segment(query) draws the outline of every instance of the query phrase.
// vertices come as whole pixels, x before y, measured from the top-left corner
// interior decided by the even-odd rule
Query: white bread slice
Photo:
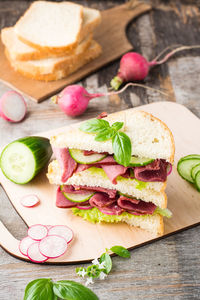
[[[50,53],[42,49],[38,50],[22,42],[17,36],[15,32],[14,27],[9,27],[7,28],[3,28],[1,32],[1,38],[3,43],[8,50],[12,60],[36,60],[44,58],[52,57],[63,56],[74,53],[75,49],[66,51],[62,53]],[[101,20],[101,16],[99,11],[95,9],[83,8],[83,25],[81,30],[80,39],[82,41],[93,32],[94,28],[100,24]]]
[[[141,189],[137,180],[133,179],[129,179],[121,177],[117,181],[116,185],[111,182],[108,178],[104,171],[101,169],[94,170],[93,168],[78,173],[74,173],[73,176],[68,179],[64,184],[72,185],[76,185],[98,187],[102,187],[108,189],[114,189],[120,192],[137,198],[143,200],[147,202],[151,202],[158,206],[162,208],[167,208],[167,199],[166,195],[164,191],[166,187],[166,183],[158,182],[154,182],[148,183]],[[51,184],[62,185],[63,183],[61,180],[61,171],[58,162],[55,160],[49,164],[47,176]]]
[[[100,55],[102,51],[100,45],[94,41],[93,40],[90,46],[85,52],[74,55],[75,57],[70,56],[63,60],[62,63],[57,64],[56,68],[55,64],[47,65],[47,67],[50,72],[50,73],[45,74],[39,72],[38,69],[43,71],[43,63],[42,65],[38,65],[34,64],[34,68],[32,65],[30,68],[30,64],[24,61],[24,62],[20,61],[12,60],[7,52],[6,53],[7,57],[9,60],[12,67],[17,71],[23,75],[29,78],[37,80],[48,81],[58,80],[66,77],[79,69],[86,64]],[[37,61],[32,61],[35,62]]]
[[[46,1],[36,1],[31,4],[29,8],[25,13],[18,21],[15,26],[15,31],[20,40],[40,50],[41,48],[47,51],[52,52],[62,52],[66,50],[72,49],[76,47],[80,36],[80,32],[82,27],[83,13],[83,8],[81,5],[75,4],[71,2],[64,2],[58,3]]]
[[[115,122],[124,122],[124,127],[121,129],[130,137],[132,145],[132,154],[140,157],[144,157],[164,159],[172,164],[174,160],[174,153],[175,149],[173,136],[167,125],[157,118],[147,112],[141,111],[137,111],[130,109],[130,110],[114,113],[103,119],[106,120],[111,124]],[[74,148],[84,150],[92,150],[98,152],[108,152],[109,154],[113,154],[112,142],[111,140],[100,142],[94,140],[95,135],[86,133],[79,130],[80,124],[71,126],[64,132],[55,136],[51,137],[51,143],[53,147],[64,148],[62,147]]]

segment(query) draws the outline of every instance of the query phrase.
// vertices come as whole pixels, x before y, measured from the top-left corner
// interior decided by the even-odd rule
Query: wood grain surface
[[[128,261],[117,257],[113,258],[113,271],[105,281],[100,281],[90,287],[102,300],[156,299],[195,300],[200,299],[200,274],[199,270],[200,260],[199,250],[200,240],[200,226],[198,226],[152,244],[131,251],[132,257]],[[103,111],[113,112],[147,103],[170,100],[182,104],[191,110],[196,116],[200,117],[200,103],[199,99],[200,91],[200,51],[186,51],[176,55],[166,64],[152,69],[144,84],[157,88],[164,88],[170,97],[166,98],[155,92],[138,88],[130,89],[118,97],[106,97],[92,100],[88,109],[84,115],[77,119],[71,119],[67,117],[49,100],[38,105],[27,98],[29,113],[26,119],[21,124],[11,124],[0,119],[0,145],[5,144],[19,137],[63,126],[92,117]],[[127,35],[136,52],[144,54],[148,59],[152,59],[165,47],[174,44],[200,44],[200,2],[193,0],[150,0],[154,8],[149,14],[140,17],[128,26]],[[76,265],[60,266],[50,266],[34,265],[19,261],[9,255],[4,251],[0,249],[0,299],[5,300],[9,299],[16,300],[22,299],[25,287],[29,281],[41,277],[50,277],[54,280],[68,279],[82,282],[75,274]],[[11,205],[2,189],[0,189],[0,219],[14,236],[20,240],[26,233],[26,228],[21,220]],[[91,91],[107,91],[107,86],[117,70],[119,60],[80,82]],[[29,1],[7,1],[0,1],[0,28],[13,25],[29,4]],[[89,0],[79,2],[92,7],[101,9],[110,8],[125,1],[103,0],[105,1]],[[0,83],[0,90],[1,94],[9,88]]]

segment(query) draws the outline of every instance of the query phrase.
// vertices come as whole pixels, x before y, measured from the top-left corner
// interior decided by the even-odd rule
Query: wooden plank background
[[[182,299],[186,300],[200,299],[200,274],[199,270],[200,262],[199,248],[200,244],[200,226],[194,228],[175,235],[168,238],[132,251],[132,257],[129,261],[117,257],[113,258],[113,271],[105,281],[98,282],[90,288],[102,299],[120,300],[125,299]],[[103,111],[112,112],[139,105],[156,101],[175,101],[184,105],[200,118],[200,50],[192,51],[179,53],[166,64],[152,69],[144,84],[157,88],[164,88],[170,97],[166,98],[158,93],[138,88],[130,89],[120,96],[92,100],[86,113],[78,119],[71,119],[67,117],[49,100],[38,105],[27,99],[29,112],[28,117],[21,124],[10,124],[0,119],[0,147],[18,137],[63,126],[92,117]],[[127,34],[136,51],[145,55],[148,59],[152,59],[165,47],[174,44],[200,44],[200,1],[190,0],[154,0],[150,1],[154,8],[151,12],[140,17],[129,25],[127,29]],[[50,277],[54,280],[67,279],[81,281],[75,274],[75,265],[63,266],[47,266],[28,264],[15,259],[0,249],[0,299],[4,300],[8,299],[17,300],[22,299],[25,287],[28,282],[39,277]],[[26,233],[26,227],[12,207],[2,189],[0,187],[0,218],[11,232],[20,240]],[[118,60],[80,82],[89,90],[94,91],[106,91],[110,81],[118,69]],[[19,17],[28,6],[30,1],[7,1],[0,1],[0,28],[13,25]],[[95,8],[103,9],[126,2],[122,1],[106,0],[102,1],[94,0],[76,1]],[[8,89],[5,85],[0,84],[0,95]]]

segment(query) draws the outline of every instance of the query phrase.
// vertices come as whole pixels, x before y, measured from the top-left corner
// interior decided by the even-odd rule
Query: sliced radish
[[[29,227],[28,232],[28,236],[33,239],[39,241],[45,237],[47,236],[48,232],[48,230],[46,226],[39,224],[35,224],[37,225],[32,225],[34,226]]]
[[[20,241],[19,245],[19,249],[20,251],[23,255],[27,256],[27,252],[30,245],[36,242],[34,241],[36,240],[34,240],[28,236],[24,238]]]
[[[68,245],[67,247],[67,242],[63,237],[56,235],[49,235],[41,240],[39,244],[39,249],[42,255],[43,255],[49,258],[56,258],[61,256],[66,252]]]
[[[36,205],[40,202],[39,198],[35,195],[26,195],[28,196],[24,196],[20,201],[21,204],[26,207],[32,207]]]
[[[19,122],[23,120],[26,114],[27,110],[27,105],[22,95],[15,91],[12,91],[12,90],[3,94],[3,95],[0,99],[0,116],[4,119],[10,122]]]
[[[27,254],[28,257],[31,261],[39,263],[44,262],[45,262],[48,258],[41,254],[41,252],[39,250],[39,242],[35,242],[31,244],[28,249]]]
[[[70,243],[71,242],[73,238],[73,234],[72,230],[68,227],[64,225],[55,225],[57,226],[53,226],[49,229],[48,234],[48,236],[53,235],[57,235],[62,237],[68,242],[66,243]]]

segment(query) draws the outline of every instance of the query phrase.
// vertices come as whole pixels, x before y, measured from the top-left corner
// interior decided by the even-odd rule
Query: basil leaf
[[[130,252],[125,248],[121,246],[114,246],[109,249],[116,254],[121,257],[128,258],[130,258]]]
[[[117,131],[121,129],[123,127],[124,123],[125,122],[116,122],[112,124],[111,128]]]
[[[105,129],[101,132],[96,135],[95,140],[96,141],[105,141],[110,139],[117,133],[113,130],[110,129],[112,128],[107,128],[109,129]]]
[[[117,132],[115,136],[113,137],[112,141],[112,145],[114,153],[114,159],[120,164],[126,167],[129,166],[130,161],[131,157],[132,148],[131,145],[131,141],[130,139],[125,133],[121,132]]]
[[[107,274],[111,271],[112,267],[112,261],[110,255],[107,253],[103,253],[100,258],[99,261],[100,259],[100,263],[104,262],[104,267],[106,275]]]
[[[109,122],[105,120],[99,119],[94,119],[90,120],[82,124],[79,129],[82,131],[87,132],[95,133],[99,133],[101,131],[106,128],[110,128]]]
[[[40,278],[42,279],[37,279],[30,282],[26,287],[24,296],[23,300],[54,300],[56,299],[53,292],[52,285],[53,287],[51,279]]]
[[[91,290],[79,283],[73,281],[63,280],[62,281],[58,281],[55,283],[53,283],[53,290],[56,296],[57,296],[62,299],[73,300],[98,300],[98,298]],[[48,297],[46,300],[48,299],[49,300]]]

